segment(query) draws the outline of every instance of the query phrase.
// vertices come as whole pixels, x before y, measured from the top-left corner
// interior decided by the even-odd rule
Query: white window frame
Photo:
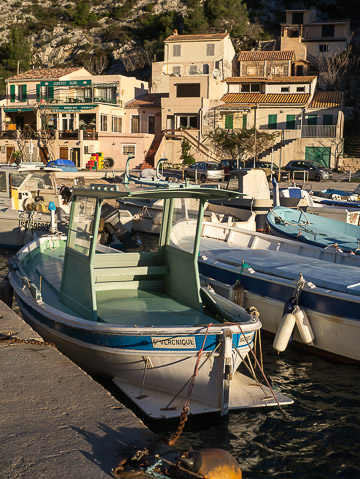
[[[290,93],[290,86],[284,86],[280,87],[280,92],[283,93]]]
[[[305,94],[305,86],[297,86],[296,91],[299,92],[304,92]]]
[[[118,116],[114,115],[112,116],[111,127],[111,131],[115,133],[122,133],[123,131],[123,118],[122,116]],[[114,126],[114,120],[119,120],[119,126],[120,126],[119,130],[115,129]]]
[[[129,153],[134,155],[135,157],[136,153],[136,144],[122,144],[122,154],[125,155],[129,154]]]
[[[180,75],[181,73],[181,66],[173,66],[172,69],[172,74],[176,75]]]
[[[105,132],[109,131],[108,130],[108,115],[104,114],[101,114],[100,117],[100,131]]]
[[[319,53],[327,53],[328,51],[328,49],[329,45],[327,44],[320,44],[318,45],[319,51]]]
[[[190,65],[189,68],[189,73],[190,75],[197,74],[198,72],[198,66],[196,65]]]

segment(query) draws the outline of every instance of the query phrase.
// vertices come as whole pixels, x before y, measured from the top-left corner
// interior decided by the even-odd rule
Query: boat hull
[[[178,330],[152,328],[150,333],[142,328],[138,331],[126,331],[103,324],[84,321],[77,322],[72,319],[60,318],[52,308],[44,304],[40,305],[27,290],[23,290],[16,273],[10,271],[9,278],[24,319],[47,341],[55,344],[60,351],[88,372],[113,379],[116,384],[124,384],[123,390],[137,403],[143,394],[148,398],[148,391],[152,391],[151,407],[147,409],[148,400],[138,404],[148,414],[155,418],[179,416],[187,395],[189,382],[194,372],[199,352],[204,344],[204,351],[200,359],[200,365],[191,395],[191,399],[194,403],[194,414],[216,411],[225,413],[229,408],[271,406],[276,404],[275,398],[269,401],[270,391],[262,385],[262,390],[254,396],[250,394],[255,385],[248,385],[249,403],[234,396],[236,389],[231,394],[231,384],[225,385],[225,361],[230,360],[233,375],[253,345],[256,330],[262,325],[256,320],[253,328],[247,328],[242,334],[237,326],[231,325],[225,328],[214,327],[188,327]],[[230,337],[230,354],[227,359],[225,352],[225,336]],[[277,399],[283,404],[291,404],[292,400],[280,395]],[[178,346],[174,340],[181,338],[184,347]],[[236,384],[247,384],[236,375]],[[226,397],[230,388],[230,402]],[[159,347],[154,347],[157,340]],[[159,398],[164,401],[159,403]]]

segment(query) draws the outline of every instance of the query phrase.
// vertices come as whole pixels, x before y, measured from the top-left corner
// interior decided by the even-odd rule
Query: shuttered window
[[[273,115],[268,115],[268,129],[276,129],[277,127],[277,115],[275,114],[271,114]]]
[[[286,116],[286,129],[295,129],[295,115],[294,115],[291,114]]]
[[[36,87],[36,96],[37,102],[40,102],[41,96],[41,88],[40,84],[37,84]]]
[[[22,86],[22,101],[25,101],[23,102],[27,101],[27,86],[28,85],[24,84]]]
[[[15,102],[16,101],[15,86],[16,85],[10,85],[10,100],[11,102]]]
[[[315,114],[310,114],[309,116],[308,114],[307,124],[310,125],[317,125],[317,115]]]
[[[334,123],[333,119],[333,115],[331,114],[324,114],[323,117],[323,125],[333,125]]]
[[[233,115],[226,115],[225,120],[225,129],[231,129],[232,131],[233,127]]]
[[[247,116],[245,113],[242,118],[242,128],[245,129],[247,128]]]

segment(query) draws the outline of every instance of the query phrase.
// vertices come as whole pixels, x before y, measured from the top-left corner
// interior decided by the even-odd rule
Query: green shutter
[[[305,147],[305,160],[307,160],[315,162],[325,167],[330,168],[331,147]]]
[[[41,88],[40,84],[37,84],[36,86],[36,90],[37,102],[40,102],[41,98]]]
[[[286,115],[286,129],[291,129],[291,130],[295,129],[295,115],[290,114],[292,115]]]
[[[10,85],[10,100],[11,102],[15,102],[16,98],[15,91],[15,85]]]
[[[54,87],[55,86],[51,85],[49,87],[49,99],[53,99],[54,97]]]
[[[247,127],[247,116],[245,113],[242,118],[242,129],[246,129]]]
[[[277,129],[277,115],[275,114],[271,114],[273,115],[268,115],[268,129]]]
[[[27,101],[27,86],[28,85],[24,84],[22,86],[22,99],[24,102]]]
[[[225,129],[233,129],[233,115],[226,115],[225,120]]]
[[[312,114],[308,115],[308,117],[307,124],[310,125],[317,125],[317,115],[315,114]]]
[[[323,125],[332,125],[334,124],[333,119],[333,115],[331,114],[324,114],[323,117]]]

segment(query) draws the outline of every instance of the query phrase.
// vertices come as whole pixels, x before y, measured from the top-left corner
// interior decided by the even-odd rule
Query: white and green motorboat
[[[237,193],[222,190],[199,188],[184,188],[119,192],[116,186],[94,187],[90,190],[74,189],[68,236],[58,234],[40,237],[21,249],[12,259],[9,277],[23,316],[46,340],[55,343],[61,351],[86,370],[111,378],[143,411],[154,418],[176,417],[180,415],[184,402],[190,398],[190,415],[217,411],[224,415],[231,409],[289,404],[292,400],[278,393],[273,397],[268,388],[238,372],[238,368],[253,346],[256,332],[261,326],[259,319],[233,303],[200,287],[198,268],[199,243],[205,203],[208,199],[233,198]],[[124,198],[164,198],[164,212],[157,251],[125,253],[102,245],[97,242],[101,232],[101,210],[106,201]],[[173,210],[176,199],[197,201],[198,207],[198,220],[192,248],[187,252],[171,244],[172,227],[179,219],[179,209]]]

